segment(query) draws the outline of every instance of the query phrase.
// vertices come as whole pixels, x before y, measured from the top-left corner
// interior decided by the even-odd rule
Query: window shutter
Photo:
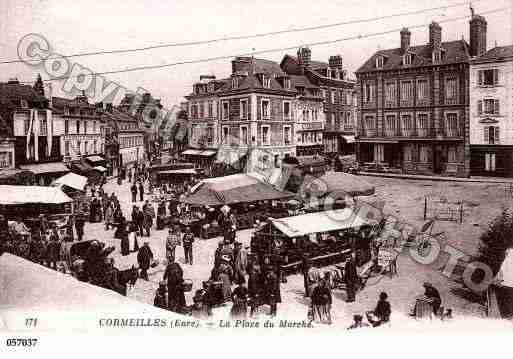
[[[484,142],[488,144],[489,142],[489,127],[484,127]]]
[[[498,115],[500,114],[499,101],[500,100],[495,100],[494,103],[494,114]]]
[[[494,85],[497,85],[499,81],[498,80],[499,71],[498,69],[494,69],[493,72],[493,81]]]
[[[495,129],[494,134],[494,142],[495,144],[499,144],[500,141],[499,128],[497,125],[494,129]]]
[[[481,115],[483,111],[483,102],[482,100],[478,100],[477,106],[478,106],[477,110],[479,115]]]

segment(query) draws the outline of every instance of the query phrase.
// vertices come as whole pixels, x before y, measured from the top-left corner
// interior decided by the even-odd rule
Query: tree
[[[502,264],[505,260],[507,251],[513,247],[513,212],[509,209],[504,209],[501,214],[491,221],[487,230],[481,235],[480,240],[481,241],[477,261],[481,262],[489,266],[492,271],[494,276],[500,271]]]

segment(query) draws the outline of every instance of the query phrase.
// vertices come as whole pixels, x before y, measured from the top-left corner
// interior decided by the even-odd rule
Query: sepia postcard
[[[256,334],[336,335],[346,339],[354,333],[385,337],[393,333],[457,334],[481,332],[503,334],[513,330],[513,2],[505,0],[274,1],[39,0],[2,0],[0,4],[0,341],[0,351],[36,352],[44,335],[140,337],[181,336]]]

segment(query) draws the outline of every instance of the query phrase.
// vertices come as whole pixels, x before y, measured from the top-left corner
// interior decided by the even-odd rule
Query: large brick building
[[[343,60],[341,55],[330,56],[328,63],[311,60],[311,52],[309,48],[303,47],[298,50],[297,57],[285,55],[280,65],[284,72],[291,76],[301,76],[307,78],[310,85],[321,89],[323,111],[325,120],[322,130],[322,142],[316,152],[329,155],[354,153],[355,120],[356,121],[355,81],[350,79],[347,71],[343,66]]]
[[[357,160],[361,166],[375,170],[395,170],[406,173],[434,174],[445,175],[468,176],[470,165],[469,130],[469,62],[472,56],[482,53],[485,45],[486,28],[483,24],[484,18],[475,15],[470,22],[470,45],[463,40],[442,42],[442,28],[434,21],[429,27],[429,43],[412,47],[408,29],[403,29],[400,34],[400,47],[376,52],[356,72],[359,92],[358,101]]]
[[[314,151],[322,145],[322,129],[323,117],[321,104],[322,100],[320,89],[314,85],[303,75],[290,75],[284,72],[276,62],[248,57],[237,57],[232,62],[232,73],[230,77],[220,80],[210,77],[204,77],[193,86],[193,93],[187,96],[189,121],[189,141],[190,147],[219,150],[221,155],[228,153],[233,157],[243,157],[248,154],[247,158],[250,164],[277,166],[286,155],[296,156],[296,147],[298,139],[303,150],[307,153]],[[313,123],[320,122],[321,126],[317,128],[307,126],[296,132],[297,120],[301,123],[309,121]],[[197,155],[203,155],[206,151],[200,151]],[[303,137],[302,132],[310,134]]]

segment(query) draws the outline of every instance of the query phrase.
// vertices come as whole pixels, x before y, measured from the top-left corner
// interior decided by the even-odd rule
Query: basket
[[[193,284],[192,280],[188,279],[184,279],[183,284],[183,288],[184,292],[190,292],[192,289]]]

